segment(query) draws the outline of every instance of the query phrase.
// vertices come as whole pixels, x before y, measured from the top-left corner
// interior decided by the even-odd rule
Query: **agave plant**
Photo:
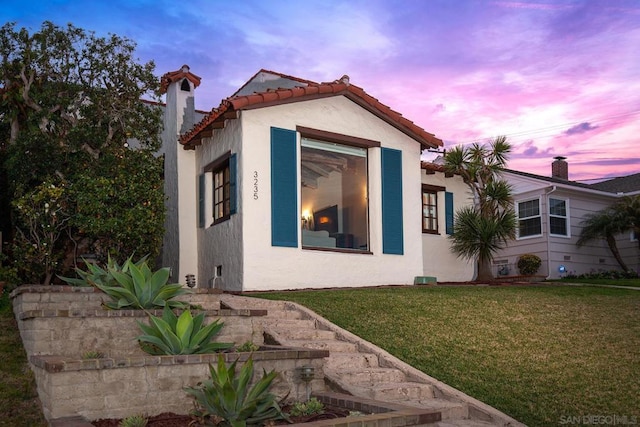
[[[213,338],[219,333],[224,323],[218,319],[208,325],[204,325],[204,312],[193,317],[190,310],[185,310],[178,318],[169,307],[165,307],[161,318],[149,314],[150,325],[138,322],[139,326],[145,334],[136,338],[141,342],[141,347],[145,352],[155,355],[176,355],[212,353],[231,348],[233,343],[212,342]]]
[[[128,271],[128,267],[132,262],[132,257],[131,255],[121,267],[109,254],[106,269],[102,268],[98,265],[93,263],[86,263],[87,267],[87,271],[76,268],[75,270],[79,278],[68,278],[60,276],[58,277],[73,286],[95,286],[96,284],[113,286],[118,284],[114,277],[110,274],[109,270],[119,271],[126,274]],[[133,264],[139,267],[146,262],[148,256],[145,256]]]
[[[239,375],[236,375],[236,360],[227,368],[224,358],[221,354],[218,359],[217,368],[210,364],[209,368],[211,378],[201,383],[196,387],[186,387],[185,391],[194,397],[196,409],[191,414],[212,425],[217,424],[225,426],[238,427],[263,423],[270,420],[288,419],[287,415],[283,413],[277,401],[276,396],[268,391],[277,375],[275,371],[267,372],[263,370],[263,377],[251,387],[248,387],[253,377],[254,371],[252,358],[248,359],[241,368]]]
[[[106,270],[98,266],[89,264],[88,271],[77,270],[81,279],[62,278],[72,284],[87,283],[99,289],[113,299],[102,304],[111,309],[144,309],[161,308],[167,306],[175,308],[186,308],[190,306],[187,302],[173,300],[175,297],[192,292],[178,283],[168,284],[170,272],[169,268],[162,268],[156,271],[152,272],[145,257],[134,263],[130,256],[122,266],[109,259]]]

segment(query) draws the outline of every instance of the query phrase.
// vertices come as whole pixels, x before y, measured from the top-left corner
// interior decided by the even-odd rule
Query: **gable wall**
[[[420,148],[418,143],[366,111],[344,97],[327,98],[246,111],[242,111],[243,156],[239,169],[242,177],[243,265],[243,289],[248,290],[341,287],[413,283],[414,276],[422,275],[422,252],[420,212]],[[381,148],[368,149],[369,238],[372,254],[348,253],[301,249],[301,236],[298,232],[298,248],[271,247],[271,223],[270,130],[272,126],[292,130],[299,126],[379,141],[383,147],[402,150],[403,184],[403,197],[404,255],[382,255],[381,180]],[[298,133],[298,218],[300,218],[300,137]]]
[[[459,257],[450,250],[450,243],[446,234],[445,201],[445,191],[437,192],[438,228],[439,234],[422,233],[423,247],[423,276],[436,277],[438,282],[452,282],[469,281],[475,279],[475,262]],[[445,187],[447,192],[453,193],[454,212],[473,203],[470,191],[460,176],[446,177],[444,173],[426,174],[423,169],[421,176],[422,183],[437,186]]]

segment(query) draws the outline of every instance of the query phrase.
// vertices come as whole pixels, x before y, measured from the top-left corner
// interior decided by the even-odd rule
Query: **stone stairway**
[[[324,372],[326,385],[332,390],[360,397],[439,411],[443,420],[431,425],[441,427],[524,426],[522,424],[502,413],[438,381],[411,367],[388,353],[331,323],[306,308],[290,302],[275,301],[224,294],[220,296],[221,306],[236,309],[266,309],[268,314],[259,320],[264,331],[265,343],[304,348],[329,350],[331,356],[325,361]]]

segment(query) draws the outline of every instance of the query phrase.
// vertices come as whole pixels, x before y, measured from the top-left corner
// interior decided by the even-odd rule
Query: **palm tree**
[[[576,245],[580,247],[593,240],[601,239],[605,240],[612,254],[621,267],[626,272],[630,270],[624,262],[617,246],[615,236],[622,232],[623,228],[621,224],[617,219],[619,218],[611,207],[595,213],[586,215],[581,223],[582,229]]]
[[[505,137],[501,136],[492,141],[488,147],[475,143],[468,147],[457,147],[446,153],[444,165],[446,172],[459,174],[471,190],[474,202],[473,207],[466,207],[455,213],[454,232],[450,237],[452,249],[459,257],[478,260],[478,280],[492,280],[491,263],[496,252],[504,247],[509,239],[515,238],[516,220],[511,197],[512,187],[500,176],[506,165],[511,148]]]
[[[478,265],[478,271],[477,280],[491,280],[493,276],[491,269],[491,262],[496,252],[504,247],[508,240],[515,238],[515,227],[516,219],[513,209],[502,210],[496,215],[484,216],[472,206],[466,206],[456,212],[454,226],[454,233],[451,237],[452,244],[451,249],[460,256],[469,259],[477,259]]]
[[[624,271],[629,271],[629,269],[623,260],[617,246],[615,237],[619,234],[631,231],[640,237],[640,195],[635,196],[625,196],[609,207],[595,213],[587,215],[581,223],[582,228],[580,236],[576,243],[578,247],[584,246],[587,242],[598,239],[604,239],[614,257]],[[640,249],[640,239],[638,243]]]

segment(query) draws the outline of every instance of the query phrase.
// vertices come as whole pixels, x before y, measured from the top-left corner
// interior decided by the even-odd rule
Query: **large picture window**
[[[517,202],[518,226],[518,238],[537,236],[542,234],[541,229],[540,200],[538,199],[534,199],[530,200]]]
[[[368,208],[367,148],[313,139],[303,136],[301,143],[301,210],[302,246],[309,248],[333,248],[345,250],[369,251]]]
[[[549,226],[550,234],[561,236],[569,236],[567,200],[549,198]]]

